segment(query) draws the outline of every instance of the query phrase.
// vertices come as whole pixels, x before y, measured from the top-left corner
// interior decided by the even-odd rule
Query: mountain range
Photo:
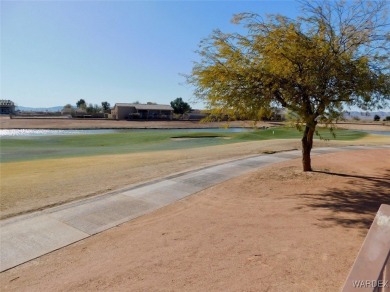
[[[15,109],[16,111],[20,110],[18,111],[35,112],[57,112],[62,110],[63,108],[63,106],[59,106],[44,108],[36,108],[30,107],[16,106]]]

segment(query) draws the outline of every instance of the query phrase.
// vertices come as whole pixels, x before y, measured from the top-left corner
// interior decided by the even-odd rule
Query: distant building
[[[14,114],[15,112],[15,103],[10,100],[0,100],[0,114],[5,114],[9,115],[10,114]]]
[[[111,111],[111,118],[118,120],[129,119],[158,120],[158,119],[165,120],[171,120],[173,116],[173,109],[170,105],[148,104],[143,104],[121,103],[117,103]]]

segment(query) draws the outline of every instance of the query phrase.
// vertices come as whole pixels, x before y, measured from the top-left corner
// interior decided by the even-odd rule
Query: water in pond
[[[0,137],[25,137],[44,136],[67,135],[91,134],[95,134],[114,133],[114,131],[110,129],[104,130],[57,130],[35,129],[1,129],[0,132]]]
[[[380,135],[383,135],[390,136],[390,131],[363,131],[370,134]]]
[[[41,136],[74,135],[100,134],[119,133],[124,133],[144,131],[157,131],[192,132],[190,133],[197,132],[226,133],[231,133],[251,131],[254,129],[250,128],[204,128],[202,129],[90,129],[68,130],[60,130],[38,129],[0,129],[0,137],[4,138],[21,137],[37,137]]]

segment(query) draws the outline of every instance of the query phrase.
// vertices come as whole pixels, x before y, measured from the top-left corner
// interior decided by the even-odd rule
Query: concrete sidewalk
[[[182,173],[145,183],[136,185],[100,196],[78,201],[41,211],[0,221],[0,271],[4,271],[35,258],[83,239],[148,213],[214,185],[271,164],[301,157],[301,152],[297,150],[267,155],[254,156]],[[390,146],[367,147],[359,146],[352,146],[339,148],[316,148],[311,151],[313,155],[352,150],[379,149],[389,149]]]

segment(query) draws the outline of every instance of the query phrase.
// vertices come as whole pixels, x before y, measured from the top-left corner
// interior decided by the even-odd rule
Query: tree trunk
[[[303,138],[302,139],[302,155],[303,171],[312,171],[311,164],[311,159],[310,155],[313,144],[313,139],[315,128],[311,127],[308,125],[306,125]]]

